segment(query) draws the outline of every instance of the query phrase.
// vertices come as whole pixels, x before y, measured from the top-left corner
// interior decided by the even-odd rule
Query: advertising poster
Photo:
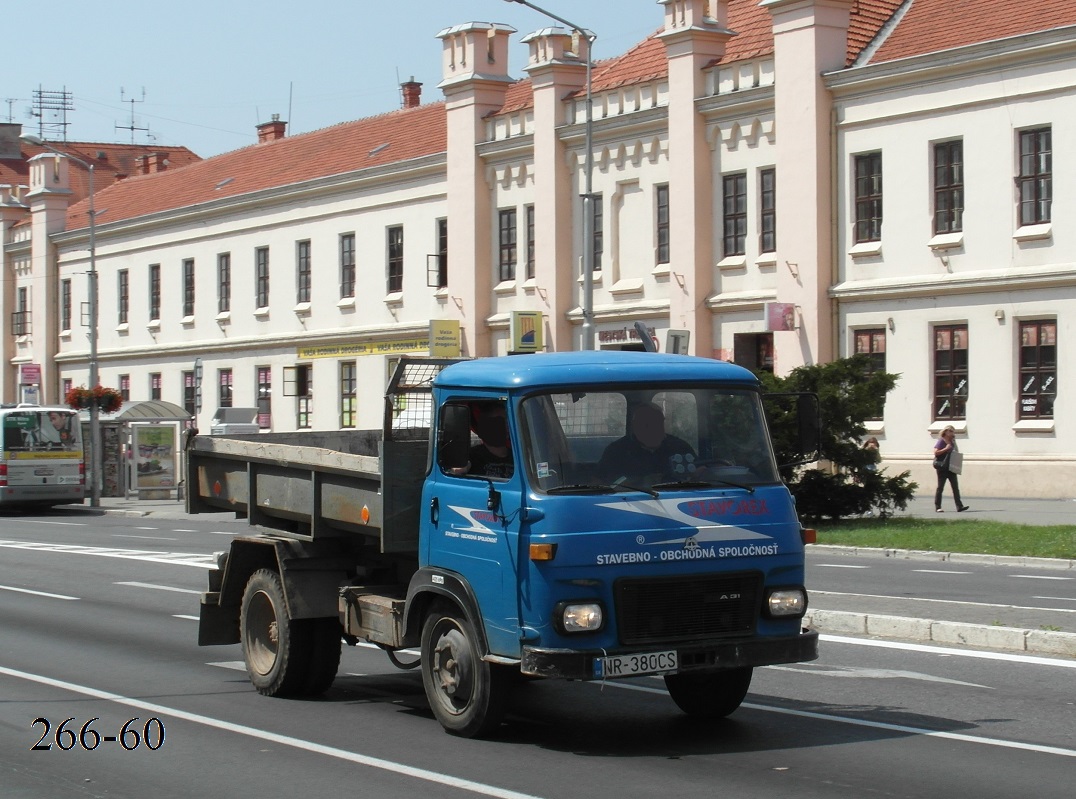
[[[132,441],[135,475],[135,486],[140,489],[169,488],[176,484],[176,466],[177,428],[172,425],[133,425],[132,430]]]

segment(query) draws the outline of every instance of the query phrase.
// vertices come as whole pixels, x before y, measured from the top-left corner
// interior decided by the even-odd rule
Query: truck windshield
[[[732,486],[753,492],[755,486],[779,481],[759,396],[753,391],[710,386],[704,387],[580,391],[531,395],[522,402],[524,462],[533,486],[544,493],[598,493],[629,490],[654,491]]]

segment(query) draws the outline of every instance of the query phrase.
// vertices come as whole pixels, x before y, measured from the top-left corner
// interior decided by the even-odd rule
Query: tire
[[[507,672],[484,661],[477,645],[477,637],[472,623],[458,610],[433,607],[426,617],[421,636],[421,666],[424,689],[433,713],[446,732],[466,738],[483,737],[496,729],[503,718],[511,688]]]
[[[749,689],[753,672],[752,666],[711,672],[694,672],[666,675],[664,679],[671,698],[683,712],[695,718],[710,719],[724,718],[736,710],[741,704]]]
[[[242,651],[250,680],[259,693],[273,697],[295,696],[301,694],[308,680],[310,655],[309,640],[309,626],[290,621],[280,577],[274,570],[261,569],[254,572],[248,581],[243,594],[240,618],[240,631]]]

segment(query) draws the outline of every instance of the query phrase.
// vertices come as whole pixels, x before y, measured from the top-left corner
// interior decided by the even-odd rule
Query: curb
[[[815,610],[808,612],[804,618],[805,624],[821,633],[857,635],[900,639],[948,645],[954,645],[1076,658],[1076,633],[1070,633],[901,617],[843,611]]]
[[[807,544],[806,548],[807,552],[830,553],[837,555],[893,558],[987,565],[1022,566],[1046,569],[1076,570],[1076,560],[1015,556],[946,552],[923,550],[910,550],[814,544]]]

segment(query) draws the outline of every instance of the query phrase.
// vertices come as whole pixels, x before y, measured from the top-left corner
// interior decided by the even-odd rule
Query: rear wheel
[[[422,675],[425,692],[434,715],[447,732],[464,737],[480,737],[488,734],[498,727],[504,715],[510,690],[507,671],[482,660],[474,627],[458,609],[435,608],[428,614],[423,626],[421,642]]]
[[[726,717],[738,708],[747,694],[751,682],[753,671],[752,666],[711,672],[693,672],[666,675],[664,679],[670,695],[679,708],[692,717],[717,719]]]
[[[249,677],[255,688],[264,695],[278,697],[316,694],[327,689],[335,676],[340,654],[339,623],[334,619],[291,620],[288,615],[281,578],[276,571],[261,569],[253,573],[247,583],[242,600],[240,619],[241,646]]]

